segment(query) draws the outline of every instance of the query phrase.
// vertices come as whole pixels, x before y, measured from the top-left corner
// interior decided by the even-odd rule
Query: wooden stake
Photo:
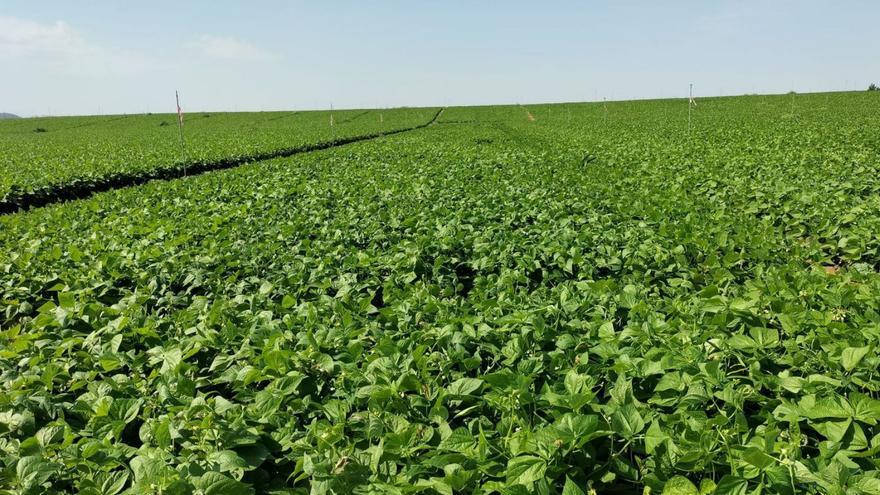
[[[178,127],[179,133],[179,138],[184,169],[184,176],[188,175],[187,174],[187,159],[186,155],[184,135],[182,130],[183,122],[179,100],[179,95],[177,89],[175,93],[177,112]]]

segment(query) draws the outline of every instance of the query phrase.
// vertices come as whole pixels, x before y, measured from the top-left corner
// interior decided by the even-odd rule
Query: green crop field
[[[880,92],[700,98],[688,131],[688,100],[562,104],[405,110],[337,113],[333,129],[326,113],[191,114],[185,127],[192,163],[230,159],[402,128],[406,132],[200,174],[120,187],[69,202],[51,196],[66,184],[182,167],[173,116],[26,119],[0,123],[0,196],[40,191],[48,204],[0,217],[0,492],[108,494],[609,494],[880,494]]]
[[[428,122],[438,109],[389,109],[383,110],[353,110],[333,112],[334,126],[330,125],[331,112],[196,113],[185,117],[185,148],[181,150],[176,114],[43,118],[0,121],[0,204],[27,205],[31,199],[48,199],[63,193],[64,186],[86,188],[111,182],[122,183],[145,176],[181,174],[187,166],[191,169],[200,164],[248,159],[258,155],[311,146],[320,143],[410,128]]]

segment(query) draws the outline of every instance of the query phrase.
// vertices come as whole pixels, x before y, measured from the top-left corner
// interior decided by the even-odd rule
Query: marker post
[[[179,142],[180,142],[181,154],[183,161],[183,168],[184,176],[188,175],[187,174],[187,160],[183,130],[183,113],[179,101],[179,95],[176,89],[175,94],[178,120]]]

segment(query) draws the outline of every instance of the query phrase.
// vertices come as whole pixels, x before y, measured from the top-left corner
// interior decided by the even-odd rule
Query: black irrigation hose
[[[350,123],[367,114],[370,113],[370,110],[366,110],[356,114],[346,119],[345,119],[338,121],[338,124]]]
[[[142,172],[113,174],[101,178],[94,182],[74,182],[46,187],[38,191],[17,193],[13,192],[0,202],[0,215],[8,214],[61,202],[85,198],[101,192],[135,186],[156,180],[171,180],[187,176],[197,175],[208,172],[232,168],[245,164],[331,148],[424,128],[437,122],[444,110],[442,107],[429,122],[412,127],[338,139],[330,141],[234,158],[229,158],[213,161],[178,164],[173,167],[156,169]]]
[[[281,115],[271,117],[257,123],[261,123],[275,121],[286,118],[298,115],[298,114],[302,112],[290,111],[292,112],[286,112]]]

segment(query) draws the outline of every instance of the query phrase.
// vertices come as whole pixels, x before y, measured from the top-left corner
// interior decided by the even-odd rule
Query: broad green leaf
[[[675,476],[667,481],[664,485],[662,495],[700,495],[696,486],[689,480],[683,476]]]
[[[391,386],[385,385],[369,385],[360,388],[357,392],[357,397],[364,398],[369,398],[375,400],[387,400],[393,396],[393,390]]]
[[[441,495],[453,495],[454,492],[451,486],[442,479],[434,477],[429,479],[421,479],[416,482],[415,486],[420,488],[420,490],[428,489],[432,489]]]
[[[849,401],[853,408],[854,416],[857,420],[870,425],[875,425],[880,418],[880,401],[860,393],[853,393],[849,395]]]
[[[870,346],[864,346],[862,347],[849,347],[843,350],[841,358],[841,363],[845,370],[852,371],[870,351]]]
[[[133,458],[129,463],[134,476],[135,482],[143,486],[153,484],[157,484],[164,480],[169,469],[166,463],[162,460],[139,455]]]
[[[226,472],[247,467],[247,462],[238,455],[235,451],[229,450],[224,450],[211,453],[207,456],[207,460],[212,463],[219,472]]]
[[[259,289],[259,290],[260,295],[267,295],[273,291],[274,289],[274,285],[267,281],[264,281],[261,285]]]
[[[584,491],[574,482],[566,475],[566,480],[562,491],[562,495],[586,495]]]
[[[122,491],[128,481],[129,475],[129,471],[115,471],[117,472],[107,473],[106,476],[101,485],[104,495],[114,495]]]
[[[645,449],[648,454],[652,454],[658,446],[668,439],[668,437],[661,429],[657,420],[654,420],[648,428],[645,435]]]
[[[814,429],[831,441],[838,442],[842,441],[847,431],[852,423],[852,419],[845,419],[843,420],[833,420],[816,422],[813,426]]]
[[[513,458],[508,461],[506,474],[508,483],[517,483],[529,486],[536,481],[543,479],[547,466],[546,462],[538,456],[525,455]]]
[[[583,415],[568,413],[554,423],[554,431],[560,440],[574,444],[575,447],[580,447],[592,439],[605,434],[599,431],[599,417],[595,415]]]
[[[295,297],[289,294],[287,294],[282,298],[282,302],[281,305],[283,309],[289,309],[293,307],[297,304],[297,301]]]
[[[67,292],[62,292],[58,294],[59,306],[67,310],[72,310],[75,306],[75,298],[74,294]]]
[[[612,429],[626,438],[631,438],[641,432],[645,425],[644,420],[634,404],[626,404],[618,409],[612,416]]]
[[[748,487],[748,483],[744,479],[731,475],[724,475],[719,481],[713,495],[746,495]]]
[[[752,338],[759,347],[764,348],[773,347],[779,343],[779,338],[778,331],[772,328],[760,327],[754,327],[749,329],[749,333]]]
[[[759,469],[763,469],[774,464],[776,461],[770,455],[755,447],[748,447],[743,454],[743,459],[752,465]]]
[[[453,382],[447,387],[447,391],[450,395],[457,396],[469,395],[478,390],[484,382],[480,379],[468,378],[462,378]]]
[[[198,478],[195,482],[196,487],[202,490],[205,495],[251,495],[254,491],[250,487],[236,480],[218,472],[209,471]]]
[[[700,483],[699,491],[701,495],[711,495],[716,492],[717,487],[716,483],[712,479],[708,478],[703,478]]]
[[[880,479],[871,477],[864,476],[857,479],[852,485],[856,489],[867,495],[880,495]]]
[[[440,442],[439,448],[445,450],[456,452],[467,452],[474,448],[478,439],[465,428],[457,428],[447,437]]]
[[[16,464],[16,475],[19,484],[24,491],[31,490],[45,482],[61,467],[44,459],[40,456],[35,456],[21,457]]]

